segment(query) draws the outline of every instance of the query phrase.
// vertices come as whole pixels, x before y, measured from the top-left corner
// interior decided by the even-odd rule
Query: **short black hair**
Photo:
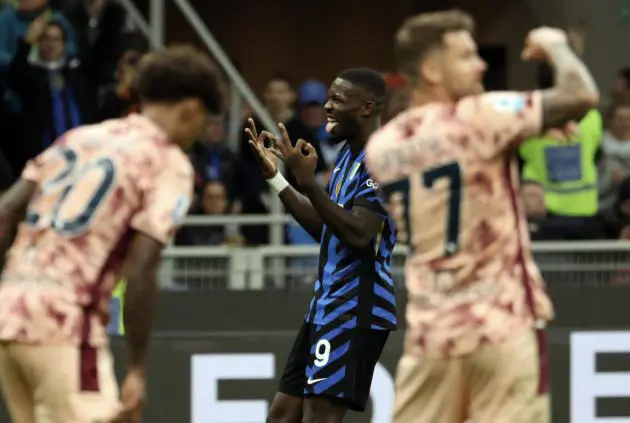
[[[618,76],[626,81],[627,86],[630,87],[630,67],[624,67],[618,71]]]
[[[217,114],[223,111],[224,92],[220,72],[206,54],[190,46],[178,46],[145,55],[139,63],[135,84],[136,91],[142,101],[150,103],[172,103],[189,98],[197,98],[201,100],[209,112]]]
[[[292,90],[296,89],[295,88],[295,87],[292,80],[286,75],[282,73],[275,73],[268,81],[267,83],[274,81],[283,82],[287,84],[290,88]]]
[[[119,35],[116,41],[116,49],[115,53],[117,62],[127,51],[132,51],[140,53],[142,55],[148,53],[150,49],[149,42],[143,34],[137,31],[126,31]]]
[[[369,68],[353,68],[342,71],[338,76],[338,78],[348,81],[355,85],[359,86],[372,95],[377,106],[377,110],[380,111],[385,102],[387,94],[387,85],[382,75],[376,70]]]

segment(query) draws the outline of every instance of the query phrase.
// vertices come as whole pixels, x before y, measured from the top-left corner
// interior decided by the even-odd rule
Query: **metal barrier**
[[[215,290],[219,289],[240,290],[280,289],[291,290],[312,289],[312,283],[317,275],[319,246],[270,246],[252,248],[232,247],[171,247],[166,250],[160,275],[161,285],[167,289],[200,290]],[[589,242],[548,242],[534,243],[532,247],[535,259],[545,279],[549,284],[578,285],[582,286],[615,283],[630,283],[630,243],[618,241],[593,241]],[[393,276],[399,287],[403,287],[403,269],[407,248],[400,246],[394,250]],[[283,266],[274,266],[273,262],[281,262]]]

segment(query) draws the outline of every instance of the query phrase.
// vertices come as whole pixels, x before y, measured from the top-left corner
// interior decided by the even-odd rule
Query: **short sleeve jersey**
[[[542,110],[540,93],[495,92],[464,99],[455,104],[432,104],[408,110],[389,123],[371,138],[367,147],[367,166],[374,178],[383,185],[391,212],[396,220],[400,240],[409,244],[411,249],[405,271],[409,300],[406,313],[408,330],[406,348],[409,354],[445,357],[467,354],[485,343],[498,342],[518,330],[552,318],[553,310],[538,269],[531,256],[529,237],[523,211],[518,196],[518,168],[513,151],[523,139],[541,131]]]
[[[105,328],[108,320],[108,303],[117,280],[133,231],[141,232],[164,244],[169,242],[190,204],[193,186],[193,171],[184,153],[176,146],[149,120],[139,115],[132,115],[127,118],[79,128],[68,133],[26,166],[21,177],[36,184],[37,190],[29,205],[25,221],[19,227],[16,239],[10,250],[0,286],[0,339],[26,342],[71,343],[89,342],[96,346],[106,342]]]

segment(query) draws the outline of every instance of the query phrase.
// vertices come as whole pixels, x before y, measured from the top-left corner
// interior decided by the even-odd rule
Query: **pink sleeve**
[[[193,181],[192,172],[189,168],[185,171],[171,167],[163,170],[155,177],[145,181],[145,186],[141,187],[142,203],[141,210],[132,218],[131,227],[138,231],[146,234],[165,245],[169,243],[176,230],[187,213],[192,200],[193,188]]]
[[[457,105],[457,114],[459,119],[474,127],[476,132],[471,139],[477,148],[491,155],[499,154],[510,150],[515,147],[526,138],[539,134],[542,129],[542,95],[540,91],[518,92],[493,92],[464,99]]]

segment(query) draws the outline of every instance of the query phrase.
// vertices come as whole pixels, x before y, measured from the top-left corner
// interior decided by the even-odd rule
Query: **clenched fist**
[[[522,54],[522,59],[528,61],[543,61],[547,60],[550,50],[555,47],[560,46],[568,46],[568,41],[566,33],[562,30],[548,27],[541,27],[530,31],[526,39],[524,48]]]

